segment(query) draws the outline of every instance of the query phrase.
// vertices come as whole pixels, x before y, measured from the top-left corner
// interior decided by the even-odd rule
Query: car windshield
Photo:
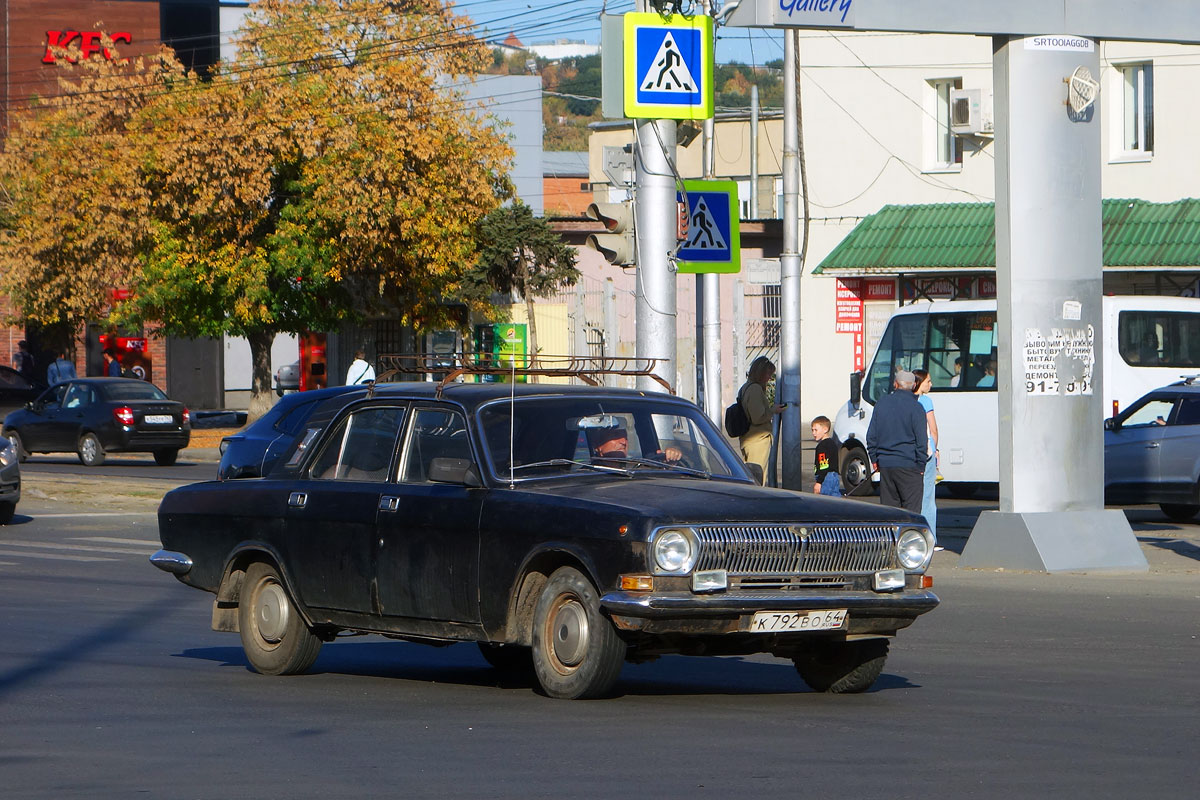
[[[495,475],[502,480],[570,474],[593,475],[604,473],[628,474],[661,471],[705,477],[744,477],[733,453],[697,409],[678,404],[631,397],[561,398],[525,398],[488,404],[479,412],[483,436]]]
[[[112,401],[157,400],[168,400],[167,396],[156,386],[150,383],[130,381],[110,384],[103,386],[103,392],[106,399]]]

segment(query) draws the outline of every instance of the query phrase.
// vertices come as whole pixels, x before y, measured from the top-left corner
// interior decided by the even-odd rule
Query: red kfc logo
[[[112,52],[106,47],[101,44],[103,32],[97,31],[84,32],[69,30],[62,31],[50,29],[47,33],[47,41],[45,53],[42,62],[48,64],[56,63],[55,49],[68,47],[78,39],[80,51],[83,58],[88,58],[94,54],[99,53],[107,60],[112,60]],[[118,32],[111,35],[111,39],[114,44],[120,43],[131,44],[133,35],[129,32]],[[77,58],[67,57],[68,63],[77,63]]]

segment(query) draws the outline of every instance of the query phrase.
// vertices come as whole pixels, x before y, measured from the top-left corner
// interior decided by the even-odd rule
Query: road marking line
[[[0,556],[36,558],[85,562],[118,561],[118,559],[99,557],[79,556],[75,556],[53,553],[12,552],[0,550]]]
[[[156,540],[149,540],[133,539],[113,537],[71,537],[71,541],[85,541],[114,544],[123,544],[133,546],[141,545],[146,546],[161,547],[161,543]]]
[[[55,550],[62,550],[109,553],[127,555],[151,555],[154,551],[141,549],[135,550],[83,545],[75,545],[45,542],[38,542],[22,540],[11,540],[5,539],[0,541],[0,545],[9,546],[36,548]]]
[[[157,515],[156,511],[149,512],[103,512],[81,513],[42,514],[30,515],[35,519],[57,519],[80,518],[109,517],[142,516],[150,516]]]

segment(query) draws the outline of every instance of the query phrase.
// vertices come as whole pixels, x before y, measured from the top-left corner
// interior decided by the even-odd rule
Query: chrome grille
[[[726,570],[731,577],[748,576],[816,576],[865,574],[897,566],[895,544],[898,528],[893,525],[816,525],[707,525],[695,527],[700,547],[696,570]]]

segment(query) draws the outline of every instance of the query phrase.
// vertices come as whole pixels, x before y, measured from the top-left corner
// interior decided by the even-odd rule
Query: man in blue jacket
[[[928,446],[926,414],[913,392],[915,377],[911,371],[899,370],[894,377],[894,391],[881,397],[876,404],[866,437],[866,443],[873,467],[880,472],[880,496],[882,504],[920,513],[922,508],[923,476],[928,454]]]

